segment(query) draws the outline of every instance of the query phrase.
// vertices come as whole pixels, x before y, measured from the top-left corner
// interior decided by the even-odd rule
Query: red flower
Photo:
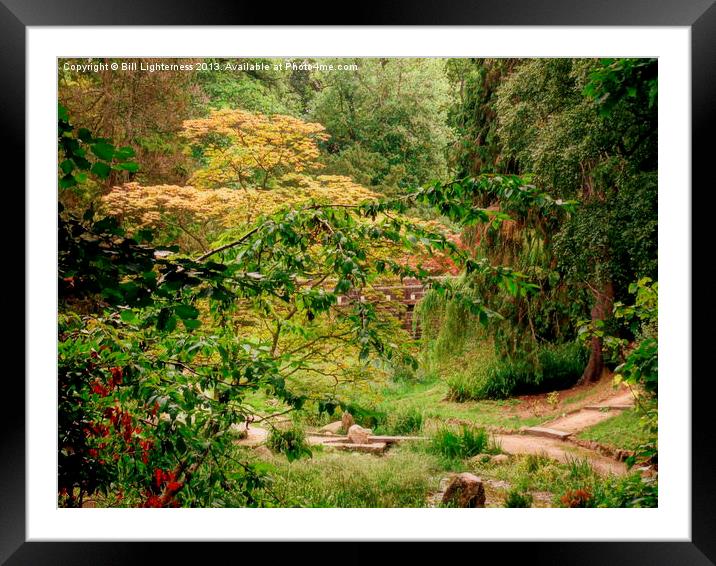
[[[162,507],[162,501],[157,495],[151,494],[147,498],[141,507],[146,507],[157,508]]]
[[[91,389],[92,393],[97,394],[103,397],[109,395],[109,389],[105,386],[98,380],[95,380],[91,385]]]
[[[122,368],[118,367],[111,367],[110,371],[112,375],[111,382],[112,387],[121,384],[123,379],[123,373]]]
[[[182,488],[183,484],[182,482],[170,481],[167,485],[167,489],[168,493],[173,494],[171,495],[175,494]]]
[[[140,440],[139,444],[142,450],[141,458],[144,464],[148,463],[149,456],[149,452],[153,446],[153,441],[149,440]]]

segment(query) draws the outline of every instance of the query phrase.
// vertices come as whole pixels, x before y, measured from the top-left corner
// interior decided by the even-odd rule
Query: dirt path
[[[627,469],[624,463],[603,455],[594,450],[579,446],[569,441],[572,435],[617,415],[623,410],[634,406],[634,397],[627,387],[602,397],[597,404],[586,404],[574,411],[547,422],[537,427],[530,427],[520,431],[524,434],[498,434],[495,438],[501,445],[504,452],[512,454],[543,454],[548,457],[564,462],[576,459],[587,459],[597,472],[604,474],[611,473],[621,475],[626,473]]]
[[[588,405],[578,410],[541,425],[542,428],[547,428],[567,432],[574,434],[619,414],[624,408],[633,407],[634,403],[634,399],[632,394],[628,389],[620,391],[616,394],[594,405]]]
[[[619,414],[626,408],[633,406],[634,400],[631,392],[627,389],[601,395],[596,403],[583,405],[576,410],[545,423],[537,427],[531,427],[514,434],[497,433],[494,438],[500,445],[503,451],[508,454],[529,454],[542,455],[561,462],[568,462],[574,460],[587,460],[598,473],[622,475],[628,471],[625,464],[591,449],[580,446],[570,441],[570,436],[578,432]],[[328,445],[338,443],[337,448],[348,442],[347,437],[340,435],[309,433],[306,438],[309,444],[319,444]],[[266,441],[267,431],[258,427],[250,427],[247,437],[236,441],[237,444],[256,447]],[[374,437],[377,450],[361,450],[368,452],[382,453],[388,444],[404,441],[418,440],[418,437]]]
[[[568,462],[575,459],[587,460],[598,473],[622,475],[626,473],[626,465],[611,458],[602,455],[592,450],[586,449],[566,441],[536,436],[517,434],[495,435],[495,439],[500,445],[504,453],[511,454],[528,454],[543,455],[561,462]]]

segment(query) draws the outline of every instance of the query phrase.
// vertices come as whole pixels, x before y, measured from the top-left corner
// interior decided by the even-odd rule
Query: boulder
[[[347,432],[355,423],[354,419],[350,413],[348,412],[344,412],[342,416],[342,429]]]
[[[339,434],[343,425],[342,421],[335,421],[321,428],[320,431],[325,433],[334,434]]]
[[[357,444],[370,444],[370,435],[372,435],[372,430],[364,428],[358,425],[354,424],[348,430],[348,439],[350,443]]]
[[[446,506],[465,508],[478,508],[485,507],[486,495],[482,480],[478,477],[469,473],[460,473],[452,477],[443,495],[442,504]]]
[[[490,460],[492,464],[505,464],[509,462],[509,456],[506,454],[496,454],[498,455],[493,455]]]

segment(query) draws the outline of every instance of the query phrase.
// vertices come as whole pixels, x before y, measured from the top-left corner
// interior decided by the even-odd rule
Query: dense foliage
[[[296,461],[312,456],[302,425],[346,412],[385,435],[424,433],[425,411],[410,407],[387,412],[356,402],[357,394],[385,382],[410,384],[426,373],[425,359],[479,340],[495,352],[472,366],[469,362],[446,381],[452,400],[501,399],[520,394],[552,391],[599,378],[609,367],[639,394],[639,409],[651,437],[630,461],[656,460],[657,335],[656,232],[656,62],[651,60],[358,59],[354,71],[296,70],[276,74],[263,67],[236,74],[211,71],[242,60],[207,59],[197,72],[59,73],[58,152],[59,219],[58,224],[58,433],[60,505],[75,507],[92,498],[110,506],[272,506],[298,502],[275,485],[265,463],[235,448],[239,433],[258,425],[269,429],[268,446],[308,478],[315,470]],[[499,451],[484,428],[439,428],[427,451],[448,462]],[[408,279],[431,288],[415,308],[424,338],[416,344],[395,312],[378,307],[376,288]],[[582,493],[564,493],[565,506],[592,506],[601,483]],[[514,490],[507,506],[529,506],[529,496]],[[619,490],[638,492],[628,481]],[[395,499],[416,503],[414,495]]]

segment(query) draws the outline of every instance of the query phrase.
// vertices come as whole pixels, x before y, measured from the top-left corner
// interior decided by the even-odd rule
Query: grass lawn
[[[413,385],[404,384],[382,388],[380,397],[382,397],[381,408],[388,411],[402,411],[413,407],[423,412],[426,425],[456,421],[465,421],[478,426],[517,429],[523,426],[532,426],[544,421],[544,416],[520,416],[517,411],[520,401],[516,399],[501,401],[477,401],[457,403],[447,400],[448,387],[443,380]]]
[[[640,425],[640,418],[638,414],[634,409],[624,411],[620,414],[604,421],[579,433],[578,438],[597,441],[601,444],[620,449],[634,450],[641,444],[647,441],[647,435]]]
[[[441,473],[439,459],[423,452],[393,448],[384,456],[326,451],[313,447],[313,457],[289,462],[283,455],[275,455],[267,460],[271,466],[272,488],[282,507],[386,508],[397,507],[425,507],[430,493],[438,489]]]

